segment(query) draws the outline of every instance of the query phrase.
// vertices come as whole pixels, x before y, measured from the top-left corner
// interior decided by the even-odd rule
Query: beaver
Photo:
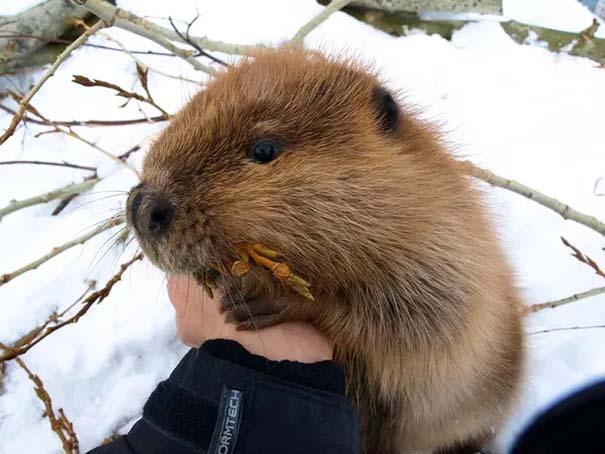
[[[278,251],[291,269],[308,281],[314,300],[300,296],[262,267],[252,267],[243,278],[222,272],[218,284],[225,289],[222,306],[230,321],[242,329],[255,329],[289,320],[306,320],[320,329],[333,342],[335,358],[345,371],[348,394],[359,413],[365,453],[474,452],[489,442],[513,405],[520,381],[523,361],[523,337],[519,309],[520,301],[508,266],[487,217],[479,193],[456,160],[448,152],[436,128],[420,120],[417,111],[385,88],[374,70],[349,58],[329,56],[295,47],[259,51],[224,70],[178,112],[151,147],[144,160],[141,183],[131,191],[127,205],[128,220],[148,258],[166,272],[193,275],[201,282],[207,275],[234,262],[240,245],[262,243]]]

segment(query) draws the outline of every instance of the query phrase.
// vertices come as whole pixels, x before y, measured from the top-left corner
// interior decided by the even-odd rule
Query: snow
[[[502,175],[523,182],[590,215],[605,219],[605,184],[602,122],[605,117],[605,71],[589,60],[551,53],[543,48],[516,44],[492,21],[468,25],[454,34],[452,41],[419,33],[396,39],[338,12],[309,36],[306,45],[330,52],[351,53],[377,65],[392,88],[404,90],[409,101],[421,107],[427,118],[443,125],[456,153]],[[148,262],[139,262],[126,272],[107,300],[96,306],[79,322],[51,335],[23,357],[31,369],[42,377],[56,408],[62,407],[75,426],[84,453],[113,432],[124,432],[139,417],[144,401],[159,381],[166,377],[186,350],[176,338],[173,311],[166,297],[164,276]],[[61,160],[99,167],[104,180],[88,193],[74,200],[58,217],[49,216],[57,202],[17,211],[0,221],[0,273],[11,271],[79,235],[124,207],[125,192],[137,181],[135,175],[86,145],[62,134],[34,135],[46,128],[28,125],[1,147],[0,159]],[[605,284],[589,268],[573,259],[558,237],[563,236],[605,267],[602,236],[517,195],[480,185],[486,196],[527,305],[560,298]],[[0,342],[9,343],[16,340],[57,310],[65,309],[87,289],[87,280],[96,279],[99,289],[135,251],[108,247],[116,228],[82,246],[78,246],[0,288]],[[528,362],[523,394],[506,430],[500,436],[496,451],[504,452],[517,432],[541,409],[575,388],[605,375],[605,328],[536,334],[528,336]],[[290,38],[297,28],[322,9],[314,1],[244,0],[171,1],[169,11],[162,2],[117,1],[120,6],[159,22],[166,14],[186,21],[201,13],[191,32],[227,42],[277,44]],[[100,88],[81,87],[70,82],[72,73],[110,81],[129,89],[137,87],[134,62],[122,53],[82,48],[64,63],[32,102],[46,116],[58,119],[139,118],[141,108],[147,115],[157,115],[151,107],[131,103],[120,109],[123,100]],[[0,397],[0,453],[61,453],[61,447],[25,374],[11,361]],[[87,173],[81,170],[36,166],[0,166],[0,208],[13,199],[27,198],[82,179]],[[507,0],[504,5],[506,16],[527,23],[576,31],[590,26],[591,14],[575,0]],[[527,317],[527,331],[605,323],[605,295]],[[142,142],[144,149],[161,124],[79,129],[79,134],[117,155]],[[158,103],[173,113],[197,90],[196,85],[149,72],[149,85]],[[152,68],[198,80],[203,77],[176,58],[141,56]],[[157,49],[152,42],[113,28],[106,32],[133,50]],[[0,80],[0,86],[25,90],[38,73]],[[15,2],[0,6],[0,16],[18,12]],[[133,153],[131,162],[139,166],[144,152]],[[1,130],[11,117],[0,113]],[[92,41],[113,45],[99,36]],[[37,2],[19,2],[20,9]]]

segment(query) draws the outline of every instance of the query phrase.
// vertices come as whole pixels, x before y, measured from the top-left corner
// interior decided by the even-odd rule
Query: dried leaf
[[[138,63],[136,64],[137,74],[138,78],[142,86],[147,93],[149,93],[148,86],[148,68],[144,68],[140,65]]]

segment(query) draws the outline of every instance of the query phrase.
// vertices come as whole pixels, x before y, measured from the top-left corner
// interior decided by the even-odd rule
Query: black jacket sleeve
[[[601,381],[592,385],[576,391],[560,401],[537,417],[517,440],[510,454],[569,454],[573,453],[590,454],[605,453],[605,438],[603,432],[605,413],[605,381]]]
[[[188,352],[167,380],[160,383],[150,396],[143,410],[143,416],[126,435],[109,444],[94,449],[88,454],[284,454],[332,453],[355,454],[360,452],[359,429],[355,412],[344,396],[344,379],[341,369],[332,361],[307,364],[289,361],[273,361],[251,354],[236,342],[227,340],[211,340]]]

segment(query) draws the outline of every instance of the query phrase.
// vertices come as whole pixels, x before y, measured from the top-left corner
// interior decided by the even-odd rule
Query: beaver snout
[[[173,220],[175,209],[173,204],[165,198],[155,193],[150,191],[143,185],[133,189],[129,197],[127,212],[128,219],[131,224],[141,236],[148,237],[156,237],[166,234],[169,230]]]

